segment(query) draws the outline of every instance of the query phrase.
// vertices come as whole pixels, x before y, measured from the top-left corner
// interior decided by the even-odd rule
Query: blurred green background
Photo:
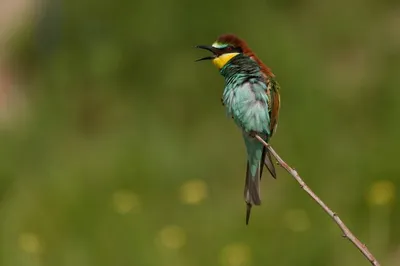
[[[288,265],[307,266],[370,265],[359,251],[341,237],[341,231],[284,170],[278,168],[278,180],[272,180],[266,171],[262,184],[263,205],[253,210],[250,226],[245,226],[245,206],[242,195],[245,171],[245,151],[240,132],[226,114],[220,102],[224,81],[211,63],[193,63],[205,53],[192,48],[198,44],[211,44],[221,33],[234,33],[245,39],[261,59],[271,67],[282,87],[282,105],[278,130],[271,143],[282,158],[296,169],[308,184],[342,219],[369,248],[383,265],[400,265],[399,161],[400,138],[400,5],[398,1],[345,0],[329,1],[308,0],[228,1],[150,0],[146,1],[56,0],[45,3],[34,0],[2,0],[0,7],[0,177],[0,266],[73,265],[195,266],[214,265],[229,266]]]

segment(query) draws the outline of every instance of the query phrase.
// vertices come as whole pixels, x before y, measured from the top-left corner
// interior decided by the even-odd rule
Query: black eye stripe
[[[230,45],[228,46],[223,50],[228,51],[235,51],[237,48],[234,47]]]
[[[221,49],[222,53],[226,53],[235,52],[242,53],[242,49],[239,47],[235,47],[231,45],[228,46]]]

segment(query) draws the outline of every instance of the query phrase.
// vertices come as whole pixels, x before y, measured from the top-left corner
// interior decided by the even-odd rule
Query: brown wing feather
[[[277,128],[279,115],[280,105],[280,99],[279,88],[275,88],[271,90],[272,98],[272,103],[270,113],[270,117],[271,119],[270,124],[271,136],[274,134]]]

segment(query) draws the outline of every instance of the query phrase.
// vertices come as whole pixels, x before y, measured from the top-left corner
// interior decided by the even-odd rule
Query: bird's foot
[[[249,134],[250,137],[255,138],[257,134],[258,133],[254,131],[250,131]]]

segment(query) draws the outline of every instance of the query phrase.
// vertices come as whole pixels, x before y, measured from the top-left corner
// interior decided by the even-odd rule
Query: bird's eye
[[[226,49],[227,51],[231,51],[233,49],[232,46],[228,46]]]

